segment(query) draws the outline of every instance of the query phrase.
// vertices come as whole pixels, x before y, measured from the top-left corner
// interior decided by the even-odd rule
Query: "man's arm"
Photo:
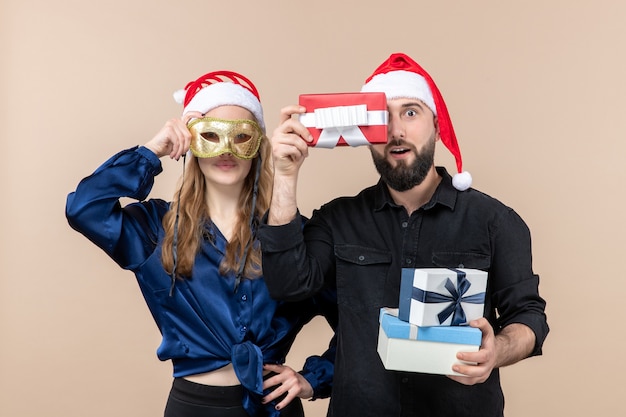
[[[314,140],[307,129],[291,115],[303,113],[307,110],[303,106],[294,105],[282,108],[280,125],[276,128],[271,138],[274,167],[274,184],[271,204],[268,212],[261,220],[257,234],[262,249],[264,274],[265,281],[272,297],[283,300],[296,301],[309,297],[319,291],[323,283],[323,275],[317,262],[313,261],[307,256],[308,251],[302,232],[302,222],[298,212],[296,197],[298,174],[301,166],[308,154],[308,142]]]
[[[298,174],[301,166],[308,154],[308,142],[312,141],[312,137],[304,125],[297,120],[292,118],[292,115],[304,113],[306,109],[302,106],[294,105],[281,109],[280,124],[275,130],[271,139],[274,168],[274,183],[272,197],[267,221],[269,225],[285,225],[295,218],[297,211],[297,201],[296,197]]]
[[[494,254],[489,272],[489,300],[492,306],[484,312],[488,318],[484,317],[470,322],[470,326],[480,329],[482,334],[480,350],[476,352],[459,352],[456,357],[465,363],[455,364],[450,370],[462,375],[449,375],[450,379],[465,385],[483,384],[491,375],[494,369],[514,364],[534,354],[539,354],[542,342],[547,332],[547,326],[543,309],[545,304],[538,294],[538,277],[532,273],[530,250],[530,237],[526,227],[514,213],[505,217],[506,224],[499,223],[492,234],[494,241]],[[515,254],[515,263],[509,254]]]
[[[289,223],[295,218],[297,211],[297,201],[296,197],[297,187],[297,172],[295,176],[275,175],[273,189],[272,198],[267,218],[267,224],[271,226],[282,225]]]
[[[495,367],[502,367],[514,364],[528,357],[534,349],[536,338],[534,332],[526,325],[519,323],[514,323],[505,327],[499,334],[495,336],[496,358]]]
[[[493,326],[485,317],[471,322],[471,326],[480,328],[482,332],[481,349],[477,352],[464,352],[457,355],[460,360],[474,362],[478,365],[457,365],[452,369],[468,377],[451,376],[451,378],[461,383],[470,385],[484,382],[490,375],[493,369],[514,364],[532,355],[541,354],[541,347],[549,329],[547,324],[544,310],[545,302],[539,295],[538,289],[539,277],[532,272],[530,231],[521,218],[513,210],[507,209],[506,215],[500,216],[494,230],[492,245],[494,253],[507,254],[507,256],[493,256],[490,271],[490,276],[493,294],[492,300],[500,315],[495,321],[496,335]]]

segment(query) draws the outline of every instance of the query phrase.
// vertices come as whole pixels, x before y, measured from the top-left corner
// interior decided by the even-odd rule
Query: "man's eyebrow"
[[[412,102],[407,102],[402,104],[401,106],[402,108],[415,107],[423,108],[425,105],[423,102],[419,101],[416,101]]]

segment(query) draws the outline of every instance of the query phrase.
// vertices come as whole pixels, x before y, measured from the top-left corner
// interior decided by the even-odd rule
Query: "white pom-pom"
[[[464,191],[468,189],[472,184],[472,178],[469,172],[465,171],[464,172],[455,174],[452,180],[453,185],[456,189],[460,191]]]
[[[179,89],[173,93],[174,100],[179,104],[183,104],[185,98],[186,92],[187,91],[183,89]]]

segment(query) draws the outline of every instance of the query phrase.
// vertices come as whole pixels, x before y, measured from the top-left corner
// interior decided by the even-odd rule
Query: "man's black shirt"
[[[486,382],[472,386],[461,385],[445,376],[385,370],[376,350],[377,346],[379,308],[398,306],[401,269],[434,267],[473,268],[487,271],[489,275],[486,293],[485,314],[496,332],[512,323],[523,323],[535,332],[536,344],[532,355],[539,355],[548,330],[545,313],[545,302],[538,294],[539,277],[533,273],[530,233],[525,223],[515,212],[498,201],[474,189],[459,192],[452,185],[450,175],[442,168],[436,168],[442,180],[430,201],[410,215],[392,200],[386,186],[382,181],[352,197],[338,198],[316,210],[302,231],[300,216],[284,226],[269,226],[263,221],[259,230],[259,238],[262,244],[264,277],[273,297],[294,300],[307,297],[326,287],[336,290],[339,313],[334,383],[330,406],[330,416],[424,416],[502,416],[504,405],[498,370],[494,370]]]

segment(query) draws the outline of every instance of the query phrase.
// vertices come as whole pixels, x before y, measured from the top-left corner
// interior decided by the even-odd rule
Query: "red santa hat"
[[[428,73],[418,64],[407,55],[400,53],[394,53],[386,61],[382,63],[366,81],[361,90],[363,92],[384,92],[388,100],[399,98],[411,98],[421,100],[437,117],[438,121],[440,138],[445,146],[454,156],[458,172],[453,177],[453,184],[456,189],[463,191],[469,188],[472,182],[471,174],[462,170],[462,158],[456,137],[446,105],[438,88]]]
[[[253,114],[261,128],[265,131],[263,112],[258,91],[250,80],[242,75],[231,71],[214,71],[206,74],[187,84],[185,88],[174,93],[174,99],[180,104],[184,105],[183,114],[192,111],[197,111],[204,114],[217,107],[225,105],[234,105],[242,107],[248,110]]]

